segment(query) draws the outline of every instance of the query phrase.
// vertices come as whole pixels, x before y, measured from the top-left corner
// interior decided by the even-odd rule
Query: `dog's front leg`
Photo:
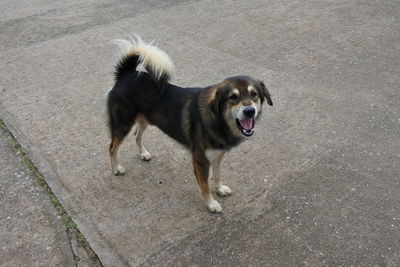
[[[201,193],[205,201],[206,206],[211,212],[220,213],[222,210],[221,205],[213,198],[211,194],[211,190],[208,181],[209,171],[210,167],[210,163],[204,156],[200,156],[193,154],[192,157],[193,166],[195,175],[201,191]]]
[[[222,184],[221,173],[221,163],[224,156],[224,151],[218,150],[208,150],[207,152],[206,150],[206,155],[207,159],[211,162],[212,176],[215,182],[216,188],[218,195],[223,196],[228,196],[232,194],[232,190],[227,186]]]

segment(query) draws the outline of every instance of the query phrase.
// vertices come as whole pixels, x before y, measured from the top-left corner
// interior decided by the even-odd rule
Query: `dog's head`
[[[244,136],[248,137],[253,135],[256,121],[260,114],[262,106],[265,101],[271,106],[273,105],[270,95],[265,85],[260,81],[247,76],[236,76],[228,78],[213,88],[213,93],[210,98],[209,103],[211,110],[216,116],[224,119],[233,134],[239,136]]]

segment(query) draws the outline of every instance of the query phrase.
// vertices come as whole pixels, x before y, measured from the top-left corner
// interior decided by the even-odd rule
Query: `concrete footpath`
[[[400,186],[400,2],[392,0],[384,1],[280,1],[182,0],[129,2],[104,0],[40,1],[18,2],[8,0],[0,2],[0,115],[29,155],[104,265],[109,266],[268,265],[319,265],[396,266],[400,265]],[[191,167],[189,154],[154,127],[146,131],[144,143],[154,158],[149,162],[140,161],[132,136],[121,147],[121,163],[128,170],[124,176],[114,177],[110,172],[107,149],[109,141],[105,113],[105,91],[113,85],[114,48],[109,41],[134,32],[141,34],[145,40],[156,40],[156,44],[170,55],[177,67],[173,83],[189,86],[210,85],[235,74],[247,74],[263,80],[269,88],[275,107],[266,108],[254,136],[229,154],[223,163],[223,178],[233,191],[232,197],[218,198],[223,207],[222,215],[210,214],[203,205]]]
[[[75,266],[73,254],[64,226],[58,216],[45,191],[36,178],[22,162],[22,158],[12,147],[12,139],[0,126],[0,204],[1,208],[0,227],[0,238],[1,242],[0,253],[0,266]]]

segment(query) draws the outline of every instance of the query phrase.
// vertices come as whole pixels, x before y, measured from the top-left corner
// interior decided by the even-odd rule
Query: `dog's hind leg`
[[[129,133],[131,129],[136,115],[133,111],[129,112],[128,110],[120,108],[116,108],[114,109],[110,109],[110,120],[111,142],[109,148],[110,157],[112,170],[113,174],[117,175],[121,175],[125,174],[125,169],[119,164],[118,159],[118,154],[119,148],[127,134]]]
[[[144,131],[145,131],[148,125],[148,123],[144,118],[140,118],[140,116],[136,121],[136,128],[134,132],[134,133],[136,137],[136,143],[139,150],[139,154],[142,160],[147,161],[151,160],[151,156],[149,152],[147,151],[143,145],[143,139],[142,141]]]
[[[125,169],[119,164],[118,159],[118,154],[119,148],[123,140],[122,138],[119,138],[114,135],[112,135],[112,139],[109,148],[110,157],[111,161],[111,165],[112,171],[114,175],[121,175],[125,174]]]

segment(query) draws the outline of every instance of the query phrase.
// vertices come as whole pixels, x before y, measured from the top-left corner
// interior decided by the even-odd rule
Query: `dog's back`
[[[174,139],[186,146],[190,145],[184,134],[182,127],[182,119],[183,111],[186,103],[197,96],[201,89],[199,88],[184,88],[173,85],[168,82],[172,74],[173,68],[172,60],[161,50],[150,44],[145,44],[138,36],[137,39],[129,41],[123,40],[117,40],[116,42],[120,47],[121,54],[115,70],[115,84],[108,96],[108,106],[109,122],[112,138],[116,137],[118,144],[127,135],[135,122],[139,119],[142,123],[156,125],[164,132]],[[138,71],[137,68],[141,63],[147,72]]]

